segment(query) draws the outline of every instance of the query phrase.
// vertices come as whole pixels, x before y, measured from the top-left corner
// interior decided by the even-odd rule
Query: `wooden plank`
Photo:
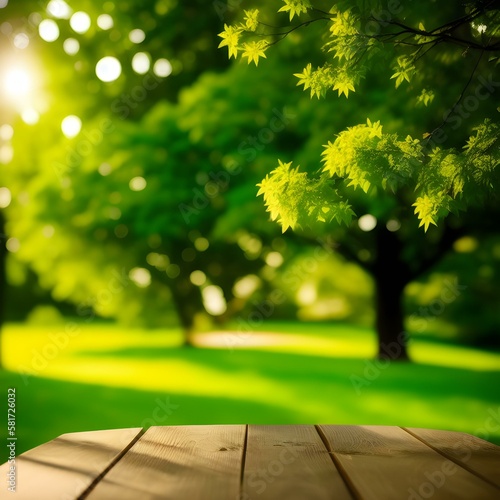
[[[278,499],[297,500],[349,500],[353,498],[336,468],[315,427],[303,425],[266,426],[256,425],[249,425],[248,432],[242,493],[241,500],[274,500]]]
[[[417,437],[453,461],[461,465],[468,470],[500,488],[500,447],[472,435],[454,431],[432,430],[417,428],[404,429]]]
[[[398,500],[402,499],[417,500],[431,497],[435,500],[466,499],[483,500],[497,500],[499,496],[498,489],[447,459],[399,427],[373,426],[327,426],[320,426],[320,430],[332,452],[335,460],[343,471],[347,480],[360,499],[367,500]]]
[[[86,498],[90,500],[107,500],[111,499],[130,500],[206,499],[235,500],[239,497],[242,462],[244,450],[246,425],[201,425],[192,426],[151,427],[120,461],[96,486]]]
[[[91,485],[93,481],[103,473],[138,436],[142,429],[138,428],[118,429],[64,434],[55,439],[30,450],[16,457],[16,492],[11,496],[17,500],[74,500],[79,496]],[[0,467],[0,477],[5,478],[10,466],[7,462]],[[10,498],[4,492],[9,493],[3,483],[0,493],[0,498]]]

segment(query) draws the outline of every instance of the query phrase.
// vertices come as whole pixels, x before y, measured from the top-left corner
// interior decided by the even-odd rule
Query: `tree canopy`
[[[500,83],[494,79],[500,53],[500,11],[497,1],[440,4],[430,1],[402,5],[399,1],[317,2],[306,0],[284,0],[279,8],[254,4],[257,8],[241,12],[234,23],[225,25],[219,48],[227,47],[230,58],[241,58],[262,68],[271,58],[276,46],[286,39],[309,46],[309,60],[303,69],[289,75],[314,98],[322,99],[335,90],[339,97],[360,102],[366,118],[345,128],[336,130],[317,150],[316,159],[305,164],[291,157],[278,158],[278,166],[261,181],[259,189],[272,220],[278,221],[284,233],[288,228],[299,231],[314,243],[321,234],[339,251],[365,268],[375,279],[379,356],[400,359],[407,358],[402,298],[405,287],[438,263],[460,237],[473,232],[494,230],[493,215],[499,211],[497,193],[500,186],[500,140],[495,92]],[[363,94],[370,94],[371,100],[363,102]],[[389,353],[388,345],[398,347]]]
[[[62,44],[60,38],[40,47],[49,73],[58,75],[45,88],[59,98],[37,123],[26,123],[18,116],[12,140],[15,166],[4,173],[13,197],[7,209],[7,230],[18,243],[10,254],[36,271],[44,288],[50,289],[55,300],[76,302],[79,314],[89,321],[96,314],[154,326],[167,324],[174,309],[187,331],[196,327],[199,315],[222,320],[250,306],[249,299],[257,300],[268,292],[272,268],[266,262],[277,247],[286,255],[286,244],[274,241],[278,232],[269,225],[253,188],[280,151],[291,150],[288,129],[291,122],[283,97],[270,81],[265,91],[269,99],[261,99],[262,87],[244,85],[253,79],[256,83],[260,77],[244,67],[233,68],[223,75],[208,71],[196,82],[211,58],[192,67],[187,53],[180,59],[172,58],[172,74],[163,77],[150,69],[145,76],[124,64],[117,80],[103,83],[89,61],[97,62],[102,53],[102,30],[96,30],[91,40],[83,40],[77,56],[45,49]],[[147,34],[139,53],[161,61],[170,54],[169,44],[182,45],[180,39],[170,39],[147,25],[151,7],[146,6],[138,24]],[[120,60],[133,62],[137,47],[125,40],[114,49]],[[130,5],[126,13],[113,13],[117,33],[130,31]],[[75,71],[79,73],[78,85],[92,89],[93,98],[73,101]],[[61,133],[61,125],[68,113],[81,127],[73,134]],[[126,285],[119,293],[108,293],[109,283],[117,274]],[[164,16],[169,21],[177,15],[188,24],[191,7],[181,16],[177,7]],[[266,266],[268,279],[256,276]],[[74,66],[75,56],[87,64]],[[240,281],[253,284],[242,291]],[[207,18],[204,27],[219,20]],[[57,21],[66,30],[66,19]],[[193,39],[188,47],[198,47]],[[211,70],[224,65],[219,61]],[[158,45],[166,49],[158,54]]]
[[[250,11],[216,1],[209,10],[201,0],[188,5],[167,0],[97,4],[83,0],[67,4],[62,1],[9,3],[10,18],[1,28],[8,41],[0,50],[7,58],[0,77],[8,87],[0,96],[5,108],[0,131],[0,160],[3,164],[1,195],[8,249],[10,280],[28,287],[34,280],[33,270],[43,288],[50,290],[55,301],[77,303],[77,314],[87,321],[99,315],[155,326],[167,324],[177,315],[187,332],[208,323],[248,314],[279,287],[303,317],[321,309],[322,317],[339,317],[338,301],[329,309],[313,288],[330,291],[350,276],[358,277],[348,287],[364,301],[373,287],[363,271],[331,261],[316,266],[308,278],[302,269],[318,243],[332,255],[334,250],[364,268],[374,278],[379,332],[389,332],[385,344],[403,330],[402,294],[406,286],[433,268],[459,239],[491,228],[491,214],[498,209],[495,192],[498,182],[498,112],[495,104],[497,55],[496,6],[490,2],[459,6],[447,4],[431,14],[432,1],[404,6],[398,2],[250,2]],[[494,259],[496,245],[490,242],[481,262]],[[269,223],[266,207],[283,231],[294,229],[281,236],[278,225]]]
[[[405,91],[409,105],[426,107],[428,118],[423,124],[401,124],[395,133],[383,130],[383,124],[371,111],[367,121],[340,132],[325,145],[322,154],[323,167],[312,175],[284,161],[260,183],[260,191],[273,220],[278,220],[283,229],[334,222],[349,224],[356,213],[349,199],[351,190],[360,189],[369,196],[376,197],[385,192],[411,191],[406,204],[412,207],[425,231],[447,215],[477,205],[496,194],[499,187],[500,144],[496,110],[486,103],[499,85],[492,77],[500,59],[500,29],[498,3],[492,1],[449,4],[436,10],[434,2],[421,2],[417,5],[403,5],[398,2],[336,2],[326,11],[320,2],[285,0],[277,11],[289,14],[290,25],[276,28],[276,14],[270,20],[257,9],[245,10],[242,21],[225,27],[219,47],[229,47],[229,57],[243,57],[257,65],[260,58],[272,52],[273,45],[299,30],[307,29],[312,23],[322,23],[320,42],[316,47],[321,53],[319,66],[308,63],[302,72],[294,75],[311,97],[324,98],[330,90],[347,99],[352,92],[365,90],[362,80],[382,75],[398,91]],[[462,89],[457,92],[452,78],[460,72]],[[451,129],[455,137],[448,141]]]

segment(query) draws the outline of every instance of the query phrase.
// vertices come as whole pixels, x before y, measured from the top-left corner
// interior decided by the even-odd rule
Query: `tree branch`
[[[428,271],[438,263],[451,248],[456,241],[465,234],[464,228],[453,228],[447,224],[445,224],[442,236],[437,247],[437,251],[432,255],[421,260],[419,264],[415,269],[410,271],[412,281]]]
[[[323,20],[330,20],[330,17],[320,17],[318,18],[312,19],[308,21],[303,22],[286,31],[275,33],[271,33],[259,34],[250,32],[246,32],[257,36],[272,37],[282,37],[268,45],[273,45],[281,41],[293,32],[301,28],[306,27],[311,24],[318,21]],[[264,23],[259,23],[262,24]]]
[[[357,255],[355,251],[350,248],[346,245],[342,245],[336,241],[329,241],[329,238],[324,239],[311,237],[295,233],[293,233],[289,236],[298,243],[307,244],[313,246],[321,246],[326,247],[330,250],[339,254],[347,260],[357,264],[369,273],[373,273],[373,266],[368,262],[362,261]]]
[[[484,55],[484,50],[480,55],[470,75],[468,80],[462,90],[457,100],[449,111],[446,115],[442,123],[429,134],[426,139],[427,143],[432,137],[432,136],[446,124],[449,117],[455,110],[463,98],[467,89],[472,81],[480,62],[483,55]]]
[[[481,9],[478,8],[466,15],[435,28],[430,31],[415,29],[396,20],[383,20],[383,23],[403,28],[398,32],[369,35],[360,33],[355,36],[361,36],[366,38],[379,40],[383,43],[392,43],[396,45],[421,46],[428,44],[433,44],[431,48],[440,43],[449,43],[472,49],[484,51],[496,51],[500,50],[500,43],[486,44],[482,44],[478,43],[473,40],[467,40],[450,34],[458,28],[463,25],[471,22],[485,12],[491,7],[495,5],[495,0],[491,0]],[[287,30],[274,33],[263,33],[259,34],[250,32],[251,35],[265,37],[280,37],[279,39],[269,43],[269,45],[273,45],[284,39],[291,33],[299,29],[321,20],[332,20],[334,14],[315,8],[312,10],[322,16],[300,23]],[[426,42],[414,43],[404,40],[399,40],[396,38],[406,34],[417,35],[433,39]],[[259,22],[261,25],[274,28],[285,29],[285,27],[280,28]],[[373,15],[369,18],[376,22],[382,22]]]

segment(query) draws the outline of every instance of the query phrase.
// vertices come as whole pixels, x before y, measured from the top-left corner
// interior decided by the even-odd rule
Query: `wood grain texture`
[[[500,488],[500,447],[469,434],[451,431],[432,430],[417,428],[407,428],[408,431],[455,462],[461,465],[468,470]],[[497,497],[500,498],[500,490]]]
[[[151,427],[118,463],[88,495],[88,500],[152,500],[183,499],[196,500],[201,499],[238,500],[240,491],[240,480],[245,439],[246,425],[201,425],[193,426]]]
[[[19,500],[166,500],[170,499],[209,500],[267,500],[271,499],[302,500],[420,500],[430,498],[434,500],[500,500],[500,448],[476,437],[457,432],[380,426],[323,426],[294,425],[284,426],[217,426],[152,427],[141,437],[141,428],[66,434],[17,457],[17,490],[15,494],[8,492],[5,483],[0,492],[0,499],[15,498]],[[0,473],[6,479],[8,463],[0,467]]]
[[[349,500],[353,498],[336,468],[315,427],[311,425],[294,425],[272,426],[250,425],[248,431],[243,486],[242,500],[274,500],[278,499],[297,500]]]
[[[323,426],[319,427],[336,461],[359,498],[365,500],[419,500],[432,497],[433,500],[454,500],[458,499],[495,500],[499,498],[498,489],[447,459],[399,427],[371,426]]]
[[[16,467],[17,485],[15,494],[9,492],[3,480],[6,476],[9,466],[8,462],[0,467],[0,474],[3,483],[0,492],[0,498],[12,498],[16,500],[74,500],[84,492],[101,473],[117,459],[122,451],[128,447],[143,429],[137,428],[132,428],[64,434],[55,439],[21,454],[16,460]]]

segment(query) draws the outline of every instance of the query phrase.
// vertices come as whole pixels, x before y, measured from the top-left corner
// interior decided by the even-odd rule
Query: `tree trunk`
[[[404,329],[403,292],[406,285],[409,281],[409,272],[406,264],[401,258],[402,245],[396,235],[384,227],[377,230],[376,239],[376,245],[377,257],[372,269],[375,287],[376,332],[378,337],[378,358],[399,361],[409,361],[407,350],[407,336]]]
[[[184,332],[184,341],[183,345],[186,347],[194,347],[192,340],[192,334],[194,331],[194,319],[197,312],[203,311],[203,307],[200,290],[190,282],[189,277],[185,277],[181,275],[174,279],[171,287],[172,297],[180,322]]]
[[[404,315],[402,303],[403,293],[403,289],[400,284],[394,279],[394,275],[387,273],[387,274],[374,276],[375,280],[375,300],[376,322],[376,329],[378,340],[378,359],[403,360],[409,360],[407,349],[407,341],[406,334],[404,330]]]

